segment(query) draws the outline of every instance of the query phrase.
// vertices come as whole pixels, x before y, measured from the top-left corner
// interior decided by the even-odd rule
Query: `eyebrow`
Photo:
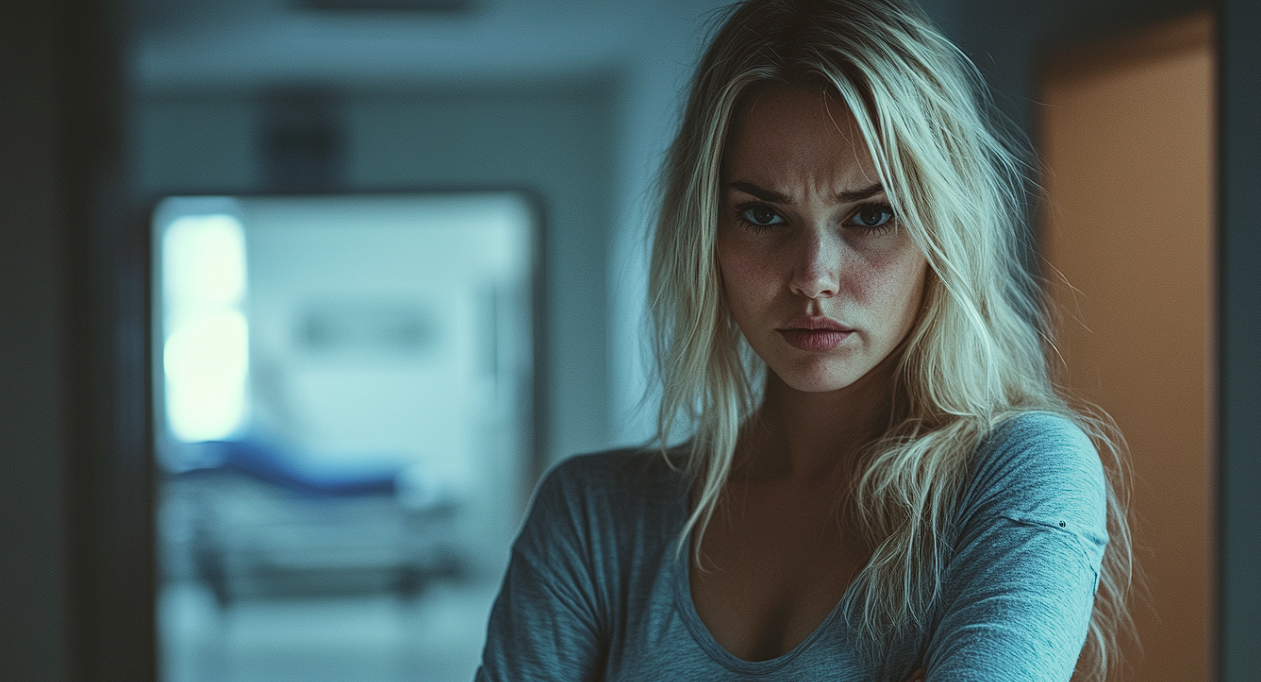
[[[729,184],[731,188],[739,190],[765,202],[789,205],[794,203],[791,198],[779,192],[763,188],[751,183],[742,181],[737,181]],[[878,182],[861,188],[839,192],[835,196],[837,203],[850,203],[864,200],[884,192],[883,185]]]

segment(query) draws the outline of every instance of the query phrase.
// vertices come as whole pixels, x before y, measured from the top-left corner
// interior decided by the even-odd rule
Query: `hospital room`
[[[237,682],[443,682],[474,679],[485,660],[491,615],[540,480],[574,454],[658,446],[663,365],[650,337],[650,261],[666,185],[662,169],[681,122],[698,58],[730,12],[727,0],[22,0],[0,12],[5,43],[4,184],[0,367],[5,453],[0,459],[0,679],[20,681]],[[1024,170],[1030,202],[1016,249],[1048,309],[1055,385],[1114,419],[1123,444],[1134,567],[1128,606],[1135,636],[1117,645],[1125,663],[1108,679],[1154,682],[1247,682],[1261,665],[1261,523],[1256,438],[1260,438],[1261,195],[1255,191],[1261,143],[1261,8],[1248,0],[918,0],[917,5],[988,81],[994,109],[1035,155]]]

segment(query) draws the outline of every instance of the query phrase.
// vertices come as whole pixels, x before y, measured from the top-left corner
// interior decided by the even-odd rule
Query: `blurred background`
[[[166,680],[458,680],[471,678],[511,539],[539,473],[562,456],[647,439],[652,412],[636,409],[645,385],[640,346],[645,238],[652,178],[713,2],[204,2],[197,5],[148,0],[129,7],[130,169],[136,188],[155,205],[150,238],[156,262],[153,359],[156,455],[157,632],[159,673]],[[186,284],[187,272],[232,286]]]
[[[645,441],[654,421],[641,323],[653,176],[673,130],[687,78],[718,7],[714,0],[139,0],[22,0],[0,11],[3,60],[0,304],[0,415],[0,678],[18,680],[367,681],[471,679],[509,545],[539,474],[568,454]],[[1261,374],[1254,340],[1260,331],[1261,117],[1261,8],[1248,0],[923,0],[923,6],[989,78],[998,105],[1028,136],[1042,158],[1037,178],[1045,195],[1027,253],[1056,307],[1062,382],[1115,415],[1133,450],[1138,548],[1150,588],[1135,610],[1145,651],[1131,651],[1134,680],[1255,680],[1261,634],[1261,522],[1256,511]]]

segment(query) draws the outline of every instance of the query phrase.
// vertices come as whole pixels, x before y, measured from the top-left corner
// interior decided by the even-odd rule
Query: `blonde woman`
[[[1117,634],[1125,630],[1130,545],[1119,482],[1120,456],[1103,420],[1074,412],[1053,389],[1035,291],[1018,262],[1023,167],[996,132],[973,66],[913,6],[897,0],[750,0],[732,8],[699,65],[677,138],[666,161],[649,282],[663,395],[658,449],[604,453],[571,459],[552,470],[537,492],[494,609],[479,680],[718,680],[735,679],[995,681],[1102,679],[1116,662]],[[669,449],[686,424],[686,443]]]

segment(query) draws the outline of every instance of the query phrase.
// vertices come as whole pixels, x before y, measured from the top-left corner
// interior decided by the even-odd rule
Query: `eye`
[[[749,224],[756,227],[768,227],[785,222],[772,208],[763,204],[754,204],[738,209],[740,218]]]
[[[873,231],[886,226],[895,217],[890,205],[882,203],[873,203],[861,206],[846,222],[847,225]]]

